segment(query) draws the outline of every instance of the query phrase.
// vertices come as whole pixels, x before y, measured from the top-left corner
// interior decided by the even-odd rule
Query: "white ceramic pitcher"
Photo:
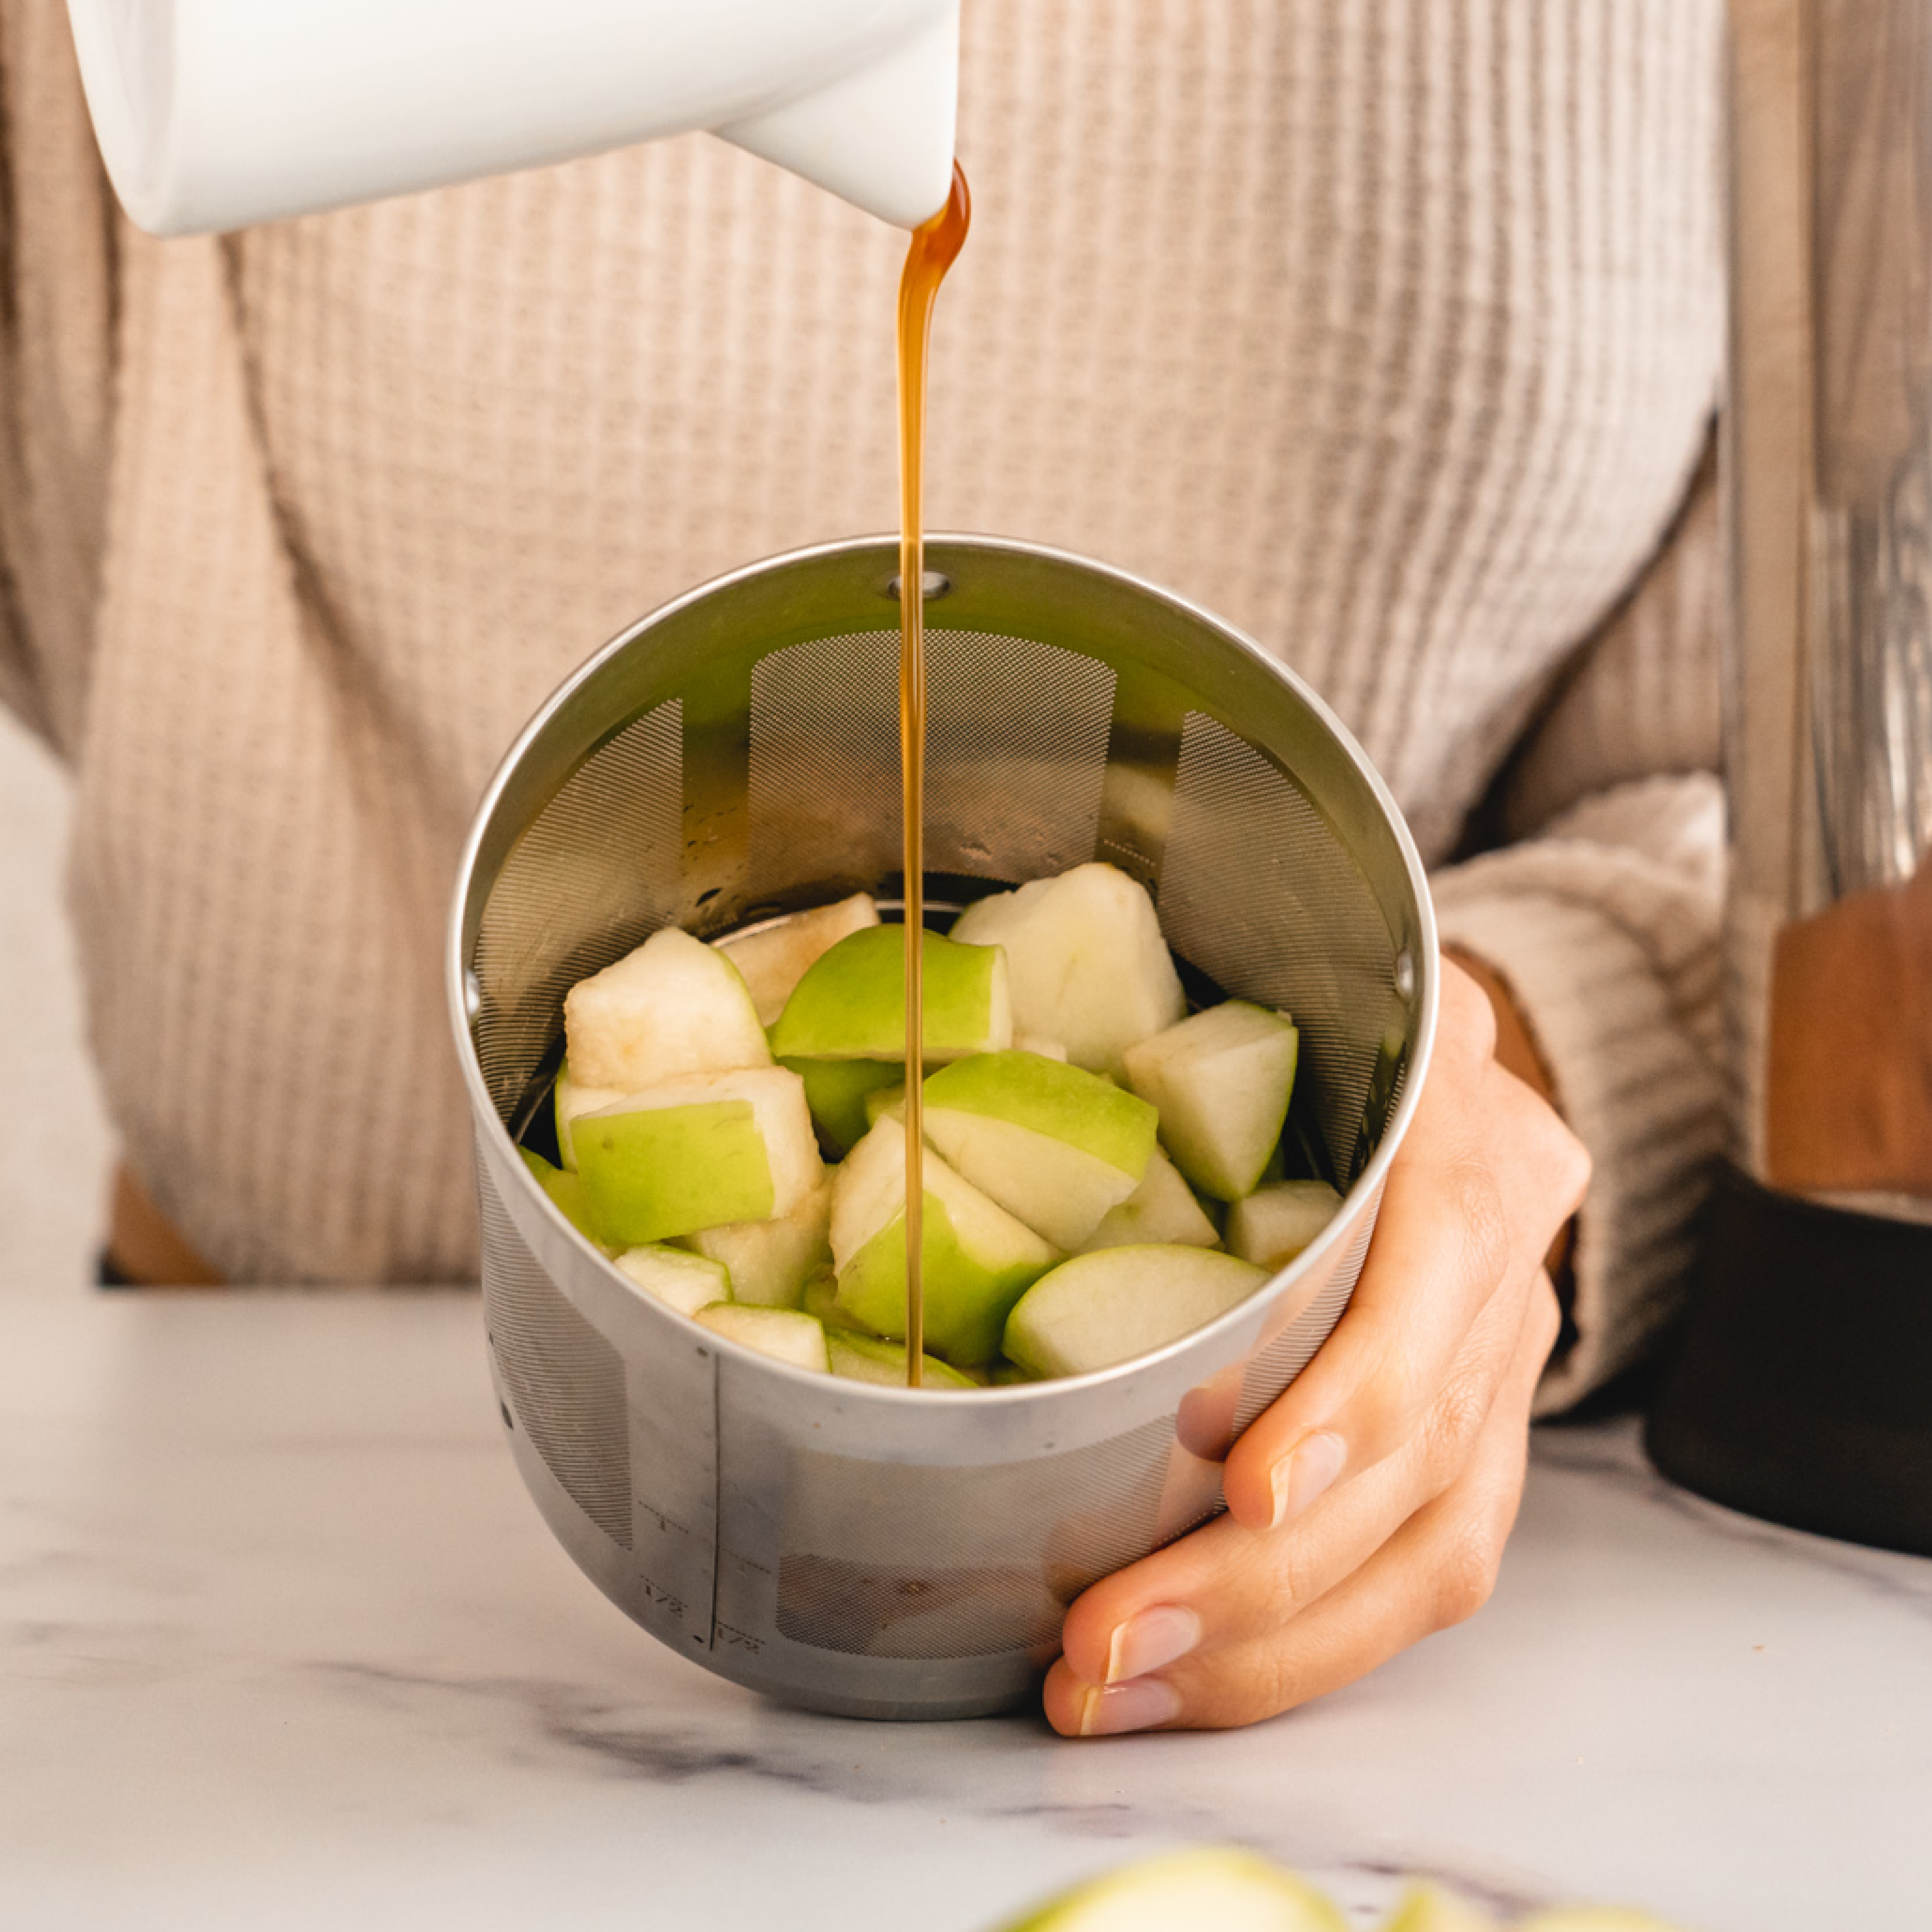
[[[802,175],[887,221],[910,228],[938,210],[950,190],[956,98],[958,0],[68,0],[83,82],[99,142],[116,190],[136,224],[158,235],[220,230],[551,163],[673,134],[705,129]]]

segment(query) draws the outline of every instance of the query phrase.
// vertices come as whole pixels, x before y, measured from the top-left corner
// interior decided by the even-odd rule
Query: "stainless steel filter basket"
[[[518,1466],[553,1530],[607,1594],[657,1637],[724,1676],[794,1702],[850,1715],[950,1718],[996,1712],[1030,1696],[1074,1595],[1220,1508],[1220,1464],[1235,1435],[1295,1376],[1335,1323],[1353,1287],[1432,1035],[1438,972],[1432,920],[1420,864],[1387,790],[1321,701],[1250,642],[1199,609],[1099,565],[1011,542],[947,537],[928,542],[928,893],[952,904],[1097,856],[1147,884],[1192,992],[1238,994],[1292,1012],[1304,1042],[1292,1130],[1347,1198],[1317,1244],[1239,1308],[1161,1352],[1087,1377],[963,1394],[924,1394],[813,1376],[746,1352],[644,1295],[572,1232],[530,1178],[514,1142],[555,1067],[565,989],[669,923],[706,937],[864,888],[890,902],[900,893],[896,543],[866,539],[790,554],[722,578],[616,638],[556,692],[510,752],[481,806],[458,880],[448,967],[454,1020],[476,1120],[484,1316],[503,1421]]]

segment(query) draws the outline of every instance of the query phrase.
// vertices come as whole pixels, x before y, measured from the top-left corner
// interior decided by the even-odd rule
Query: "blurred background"
[[[93,1279],[103,1229],[112,1141],[84,1041],[76,970],[62,896],[70,802],[68,788],[50,754],[7,712],[0,710],[0,1057],[16,1106],[31,1108],[37,1118],[12,1124],[0,1165],[0,1293],[67,1296]]]

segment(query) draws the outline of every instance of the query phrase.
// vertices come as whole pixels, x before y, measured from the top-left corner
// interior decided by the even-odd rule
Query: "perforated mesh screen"
[[[1063,871],[1094,856],[1114,682],[1112,669],[1095,658],[1025,639],[935,628],[928,632],[927,869],[1006,882]],[[899,634],[884,630],[807,641],[766,656],[752,674],[751,784],[752,870],[764,891],[812,878],[845,886],[874,884],[901,868],[902,821],[897,706]]]
[[[632,1490],[624,1366],[616,1350],[576,1310],[544,1274],[520,1238],[480,1163],[478,1185],[482,1254],[482,1294],[487,1330],[514,1416],[557,1483],[604,1535],[626,1550],[632,1545]]]
[[[588,757],[536,819],[506,860],[482,915],[473,964],[480,998],[475,1031],[484,1078],[501,1113],[513,1106],[559,1030],[563,994],[578,980],[610,963],[669,920],[677,903],[682,859],[682,704],[673,700],[638,717]]]
[[[1306,795],[1266,755],[1204,714],[1190,712],[1185,720],[1169,834],[1156,892],[1163,927],[1172,945],[1226,990],[1288,1012],[1300,1028],[1303,1066],[1316,1083],[1316,1118],[1338,1175],[1352,1181],[1362,1156],[1361,1128],[1394,986],[1390,935],[1360,872]]]
[[[1055,1638],[1066,1606],[1089,1585],[1145,1550],[1154,1532],[1173,1430],[1163,1418],[1088,1449],[1006,1464],[951,1468],[868,1462],[808,1450],[794,1454],[784,1519],[776,1620],[784,1636],[824,1650],[902,1659],[977,1656],[1032,1648]],[[904,1549],[911,1525],[919,1525],[917,1564],[883,1560],[881,1528]]]

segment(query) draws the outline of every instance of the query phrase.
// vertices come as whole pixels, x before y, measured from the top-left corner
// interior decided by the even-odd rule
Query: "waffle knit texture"
[[[79,789],[72,889],[97,1050],[130,1160],[186,1233],[235,1279],[418,1281],[465,1277],[476,1266],[466,1126],[439,991],[441,929],[460,835],[486,776],[524,717],[590,648],[671,593],[757,555],[894,523],[891,309],[902,236],[704,136],[226,237],[152,242],[118,217],[98,167],[58,0],[0,0],[0,692],[62,752]],[[1521,842],[1438,874],[1446,934],[1489,956],[1520,996],[1598,1171],[1579,1241],[1579,1340],[1552,1387],[1572,1394],[1621,1362],[1670,1303],[1718,1112],[1711,1059],[1719,830],[1710,779],[1715,746],[1711,514],[1694,493],[1720,367],[1716,0],[969,0],[960,132],[976,221],[937,320],[928,500],[933,525],[1014,533],[1119,562],[1223,613],[1309,676],[1364,742],[1439,867],[1486,794]]]

